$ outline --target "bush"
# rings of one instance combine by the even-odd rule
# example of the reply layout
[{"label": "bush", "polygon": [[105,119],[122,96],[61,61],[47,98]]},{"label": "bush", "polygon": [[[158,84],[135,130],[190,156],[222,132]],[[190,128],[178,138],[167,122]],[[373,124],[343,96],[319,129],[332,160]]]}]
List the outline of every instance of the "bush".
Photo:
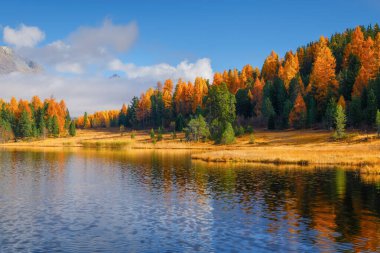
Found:
[{"label": "bush", "polygon": [[123,137],[125,129],[124,125],[120,125],[119,129],[121,137],[122,135]]},{"label": "bush", "polygon": [[254,131],[253,127],[251,126],[247,126],[246,131],[247,133],[252,134]]},{"label": "bush", "polygon": [[150,132],[150,138],[153,140],[155,136],[155,133],[153,127]]},{"label": "bush", "polygon": [[222,134],[220,143],[223,144],[231,144],[235,142],[235,134],[232,126],[231,123],[228,122]]},{"label": "bush", "polygon": [[176,131],[173,131],[172,134],[172,139],[175,140],[177,138]]},{"label": "bush", "polygon": [[240,136],[244,134],[245,133],[244,129],[245,128],[241,126],[237,126],[235,130],[235,132],[236,136]]},{"label": "bush", "polygon": [[255,138],[253,133],[250,134],[249,144],[254,144],[255,142]]},{"label": "bush", "polygon": [[208,138],[210,136],[210,132],[207,124],[203,116],[199,115],[198,117],[191,119],[189,123],[188,122],[188,126],[185,130],[186,135],[186,139],[189,141],[194,141],[198,142],[199,140]]},{"label": "bush", "polygon": [[131,134],[131,139],[135,139],[135,135],[136,135],[135,131],[132,131]]}]

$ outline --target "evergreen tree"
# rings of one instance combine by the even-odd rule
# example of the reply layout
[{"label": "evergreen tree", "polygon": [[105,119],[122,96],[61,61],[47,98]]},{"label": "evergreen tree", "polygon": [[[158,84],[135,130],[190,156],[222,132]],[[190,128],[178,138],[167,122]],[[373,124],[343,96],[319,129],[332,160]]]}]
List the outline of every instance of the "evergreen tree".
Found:
[{"label": "evergreen tree", "polygon": [[164,109],[165,111],[164,102],[162,96],[162,94],[159,90],[157,93],[151,96],[151,116],[153,123],[154,126],[157,127],[162,127],[164,123]]},{"label": "evergreen tree", "polygon": [[69,127],[69,133],[71,137],[72,135],[72,137],[76,135],[76,129],[75,122],[76,121],[72,120]]},{"label": "evergreen tree", "polygon": [[247,89],[239,89],[235,95],[236,101],[236,114],[240,116],[242,116],[246,118],[251,117],[253,112],[253,108],[249,97],[248,95],[249,91],[248,87]]},{"label": "evergreen tree", "polygon": [[198,142],[199,140],[208,138],[210,136],[210,132],[206,122],[203,116],[199,115],[198,117],[191,119],[185,131],[186,131],[187,140],[190,141],[194,141]]},{"label": "evergreen tree", "polygon": [[[86,128],[90,127],[90,123],[88,119],[88,115],[86,111],[84,114],[84,125],[83,123],[84,128]],[[52,131],[54,131],[53,128]]]},{"label": "evergreen tree", "polygon": [[288,99],[287,101],[286,99],[284,106],[282,114],[282,128],[285,129],[289,127],[289,116],[293,106],[292,105],[291,101]]},{"label": "evergreen tree", "polygon": [[306,123],[308,127],[312,127],[315,124],[317,115],[317,110],[316,103],[313,97],[311,96],[308,97],[307,112],[307,116]]},{"label": "evergreen tree", "polygon": [[227,122],[224,130],[221,137],[220,142],[222,144],[231,144],[235,142],[235,134],[232,126],[230,122]]},{"label": "evergreen tree", "polygon": [[183,114],[178,114],[178,115],[176,119],[175,126],[175,130],[178,131],[182,131],[185,126],[185,121],[182,115]]},{"label": "evergreen tree", "polygon": [[345,137],[345,136],[346,116],[343,108],[341,107],[343,106],[338,105],[336,109],[335,120],[335,129],[334,138],[336,139],[340,139]]},{"label": "evergreen tree", "polygon": [[376,122],[377,132],[378,137],[380,137],[380,110],[377,110],[376,118]]},{"label": "evergreen tree", "polygon": [[368,94],[368,99],[366,112],[367,116],[367,123],[370,127],[374,124],[376,119],[377,105],[376,97],[374,92],[373,89],[369,89]]},{"label": "evergreen tree", "polygon": [[266,97],[263,102],[262,110],[262,114],[264,118],[267,122],[268,129],[274,129],[275,127],[275,112],[270,99],[269,97]]},{"label": "evergreen tree", "polygon": [[335,118],[336,114],[337,106],[334,98],[330,98],[329,102],[327,106],[324,119],[325,123],[325,125],[326,129],[330,129],[333,127],[334,127]]},{"label": "evergreen tree", "polygon": [[354,127],[359,127],[361,122],[362,116],[361,102],[359,97],[355,96],[356,97],[353,97],[351,102],[349,105],[349,118],[350,124]]},{"label": "evergreen tree", "polygon": [[65,123],[64,128],[68,130],[70,126],[71,122],[71,118],[68,108],[66,111]]},{"label": "evergreen tree", "polygon": [[31,120],[26,110],[23,110],[20,116],[20,118],[18,122],[18,128],[19,126],[18,135],[19,137],[24,138],[30,137],[33,135],[32,124]]},{"label": "evergreen tree", "polygon": [[52,132],[51,132],[54,137],[58,137],[59,135],[59,130],[58,119],[56,115],[54,115],[52,119]]},{"label": "evergreen tree", "polygon": [[140,100],[136,97],[133,97],[127,112],[127,125],[131,126],[132,128],[136,128],[138,125],[137,112],[139,101]]},{"label": "evergreen tree", "polygon": [[220,84],[222,85],[213,86],[210,88],[208,96],[206,102],[206,111],[207,109],[208,122],[210,122],[210,130],[212,138],[216,141],[220,142],[222,135],[226,128],[228,123],[230,124],[232,129],[232,123],[235,122],[236,116],[236,100],[234,95],[230,93],[225,83]]},{"label": "evergreen tree", "polygon": [[340,79],[340,91],[343,96],[344,96],[345,100],[351,100],[351,96],[356,77],[358,73],[361,66],[359,58],[355,55],[351,54],[349,57],[348,62],[348,67],[341,72]]}]

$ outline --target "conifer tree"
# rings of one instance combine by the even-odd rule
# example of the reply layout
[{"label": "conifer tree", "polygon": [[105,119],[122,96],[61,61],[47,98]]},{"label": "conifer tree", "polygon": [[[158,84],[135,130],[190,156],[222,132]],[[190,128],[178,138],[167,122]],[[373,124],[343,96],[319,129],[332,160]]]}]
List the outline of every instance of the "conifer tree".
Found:
[{"label": "conifer tree", "polygon": [[58,119],[56,115],[54,115],[52,119],[52,134],[54,137],[58,137],[59,135],[59,130]]},{"label": "conifer tree", "polygon": [[33,134],[32,128],[32,124],[28,114],[26,110],[24,109],[21,114],[20,117],[18,124],[19,128],[18,135],[22,138],[31,137]]},{"label": "conifer tree", "polygon": [[73,119],[70,124],[69,131],[70,136],[72,136],[72,137],[76,135],[76,131],[75,122]]},{"label": "conifer tree", "polygon": [[345,136],[346,116],[343,108],[339,105],[338,105],[336,109],[335,120],[335,129],[334,138],[336,139],[340,139],[345,137]]}]

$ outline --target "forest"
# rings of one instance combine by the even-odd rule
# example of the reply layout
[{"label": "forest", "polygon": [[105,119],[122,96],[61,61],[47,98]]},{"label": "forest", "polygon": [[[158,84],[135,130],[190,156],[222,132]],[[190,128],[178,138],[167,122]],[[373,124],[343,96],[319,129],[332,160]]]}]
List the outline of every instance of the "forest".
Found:
[{"label": "forest", "polygon": [[11,140],[54,137],[75,136],[76,132],[75,121],[71,119],[69,112],[63,99],[59,103],[53,98],[45,99],[43,103],[38,96],[34,96],[30,101],[20,99],[18,102],[13,96],[9,102],[7,102],[0,100],[0,141],[5,142]]},{"label": "forest", "polygon": [[234,141],[234,137],[251,131],[255,128],[266,128],[270,130],[295,129],[336,129],[338,136],[342,137],[345,127],[370,131],[380,126],[380,50],[380,31],[379,24],[367,27],[359,26],[354,29],[348,29],[342,33],[337,33],[328,38],[322,36],[319,40],[300,47],[294,52],[289,50],[282,59],[273,50],[266,59],[260,69],[246,64],[241,70],[235,69],[215,73],[212,81],[197,76],[193,82],[179,79],[176,84],[170,79],[157,83],[154,88],[150,88],[138,97],[134,96],[128,105],[123,104],[120,110],[100,111],[93,114],[85,114],[72,121],[63,101],[57,103],[52,99],[47,99],[43,103],[34,96],[31,102],[13,99],[8,103],[1,102],[1,128],[7,130],[1,132],[18,137],[41,136],[56,136],[75,135],[75,128],[97,128],[120,127],[134,129],[156,129],[160,131],[185,131],[188,140],[212,139],[217,143],[229,143]]}]

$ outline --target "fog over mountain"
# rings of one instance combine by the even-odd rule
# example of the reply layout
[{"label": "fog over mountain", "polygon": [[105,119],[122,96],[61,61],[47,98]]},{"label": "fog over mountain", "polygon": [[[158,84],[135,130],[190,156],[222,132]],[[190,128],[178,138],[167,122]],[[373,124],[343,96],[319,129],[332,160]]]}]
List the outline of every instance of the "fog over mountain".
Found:
[{"label": "fog over mountain", "polygon": [[39,73],[43,70],[41,66],[35,62],[31,60],[23,58],[14,52],[14,50],[8,47],[4,46],[0,46],[0,74],[8,74],[13,72],[30,73]]}]

